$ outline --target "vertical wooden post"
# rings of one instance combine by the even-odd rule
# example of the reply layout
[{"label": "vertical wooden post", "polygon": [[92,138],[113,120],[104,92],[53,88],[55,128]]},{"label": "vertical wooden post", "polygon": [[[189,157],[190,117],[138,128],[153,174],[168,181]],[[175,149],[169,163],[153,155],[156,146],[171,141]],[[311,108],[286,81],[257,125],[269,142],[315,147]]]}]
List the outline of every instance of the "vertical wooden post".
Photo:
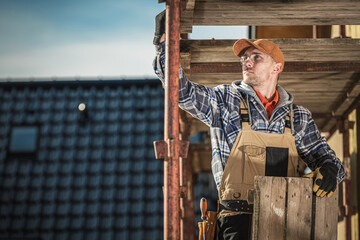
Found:
[{"label": "vertical wooden post", "polygon": [[[356,146],[357,154],[357,163],[356,172],[357,178],[356,182],[357,190],[357,208],[358,216],[360,216],[360,104],[356,109],[356,138],[357,142]],[[358,225],[358,229],[360,229],[360,222],[359,220],[357,221]],[[360,239],[360,233],[358,230],[358,239]]]},{"label": "vertical wooden post", "polygon": [[[180,207],[182,211],[181,223],[180,227],[181,231],[181,240],[194,240],[195,238],[195,193],[193,185],[193,172],[191,155],[190,154],[185,158],[180,158],[180,185],[184,187],[186,194],[180,200]],[[186,112],[180,110],[180,140],[185,141],[189,141],[192,121],[186,116]]]},{"label": "vertical wooden post", "polygon": [[349,143],[350,139],[349,130],[349,123],[348,118],[344,119],[342,123],[343,145],[343,164],[346,171],[345,179],[343,181],[343,202],[345,206],[345,214],[344,218],[345,224],[345,240],[351,240],[351,218],[352,214],[351,201],[351,185],[350,164],[350,152]]}]

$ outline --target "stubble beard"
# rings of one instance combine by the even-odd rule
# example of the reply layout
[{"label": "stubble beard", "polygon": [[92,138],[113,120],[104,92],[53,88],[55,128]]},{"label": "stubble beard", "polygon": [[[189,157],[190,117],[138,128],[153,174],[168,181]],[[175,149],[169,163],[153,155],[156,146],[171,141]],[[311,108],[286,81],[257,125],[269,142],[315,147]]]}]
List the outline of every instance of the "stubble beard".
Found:
[{"label": "stubble beard", "polygon": [[261,81],[259,77],[255,76],[253,77],[249,77],[244,79],[244,82],[250,86],[252,87],[256,87],[261,85]]}]

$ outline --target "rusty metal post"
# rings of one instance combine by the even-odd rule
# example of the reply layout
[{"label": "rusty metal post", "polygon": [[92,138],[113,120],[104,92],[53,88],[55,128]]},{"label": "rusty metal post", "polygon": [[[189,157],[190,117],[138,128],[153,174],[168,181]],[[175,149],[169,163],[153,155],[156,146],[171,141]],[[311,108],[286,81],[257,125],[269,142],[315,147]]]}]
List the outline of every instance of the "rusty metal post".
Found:
[{"label": "rusty metal post", "polygon": [[165,80],[166,84],[165,89],[165,108],[164,131],[164,138],[168,145],[168,157],[166,161],[164,161],[164,240],[176,240],[180,239],[180,187],[179,164],[179,152],[180,148],[179,137],[179,110],[178,106],[179,96],[179,69],[180,47],[180,0],[166,0],[166,51],[165,74]]}]

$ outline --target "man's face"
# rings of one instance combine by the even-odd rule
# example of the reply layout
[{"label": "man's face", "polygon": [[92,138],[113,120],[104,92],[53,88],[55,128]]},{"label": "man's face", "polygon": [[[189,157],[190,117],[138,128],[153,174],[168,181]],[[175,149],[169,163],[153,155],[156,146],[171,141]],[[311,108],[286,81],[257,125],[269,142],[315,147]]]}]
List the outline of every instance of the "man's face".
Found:
[{"label": "man's face", "polygon": [[242,64],[243,81],[247,84],[253,87],[261,85],[265,82],[270,80],[271,75],[276,64],[276,62],[268,55],[253,47],[249,47],[251,48],[247,49],[242,58],[244,60]]}]

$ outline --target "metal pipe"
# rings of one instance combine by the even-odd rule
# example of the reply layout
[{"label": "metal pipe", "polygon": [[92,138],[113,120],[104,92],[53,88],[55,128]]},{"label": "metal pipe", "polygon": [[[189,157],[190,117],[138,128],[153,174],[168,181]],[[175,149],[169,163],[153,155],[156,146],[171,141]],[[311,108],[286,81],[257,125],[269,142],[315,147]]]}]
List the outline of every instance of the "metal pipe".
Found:
[{"label": "metal pipe", "polygon": [[180,47],[180,0],[166,0],[166,46],[165,75],[165,108],[164,131],[164,138],[168,145],[168,157],[164,163],[164,239],[175,240],[180,239],[180,192],[179,169],[179,113],[178,105],[179,97],[179,69]]}]

